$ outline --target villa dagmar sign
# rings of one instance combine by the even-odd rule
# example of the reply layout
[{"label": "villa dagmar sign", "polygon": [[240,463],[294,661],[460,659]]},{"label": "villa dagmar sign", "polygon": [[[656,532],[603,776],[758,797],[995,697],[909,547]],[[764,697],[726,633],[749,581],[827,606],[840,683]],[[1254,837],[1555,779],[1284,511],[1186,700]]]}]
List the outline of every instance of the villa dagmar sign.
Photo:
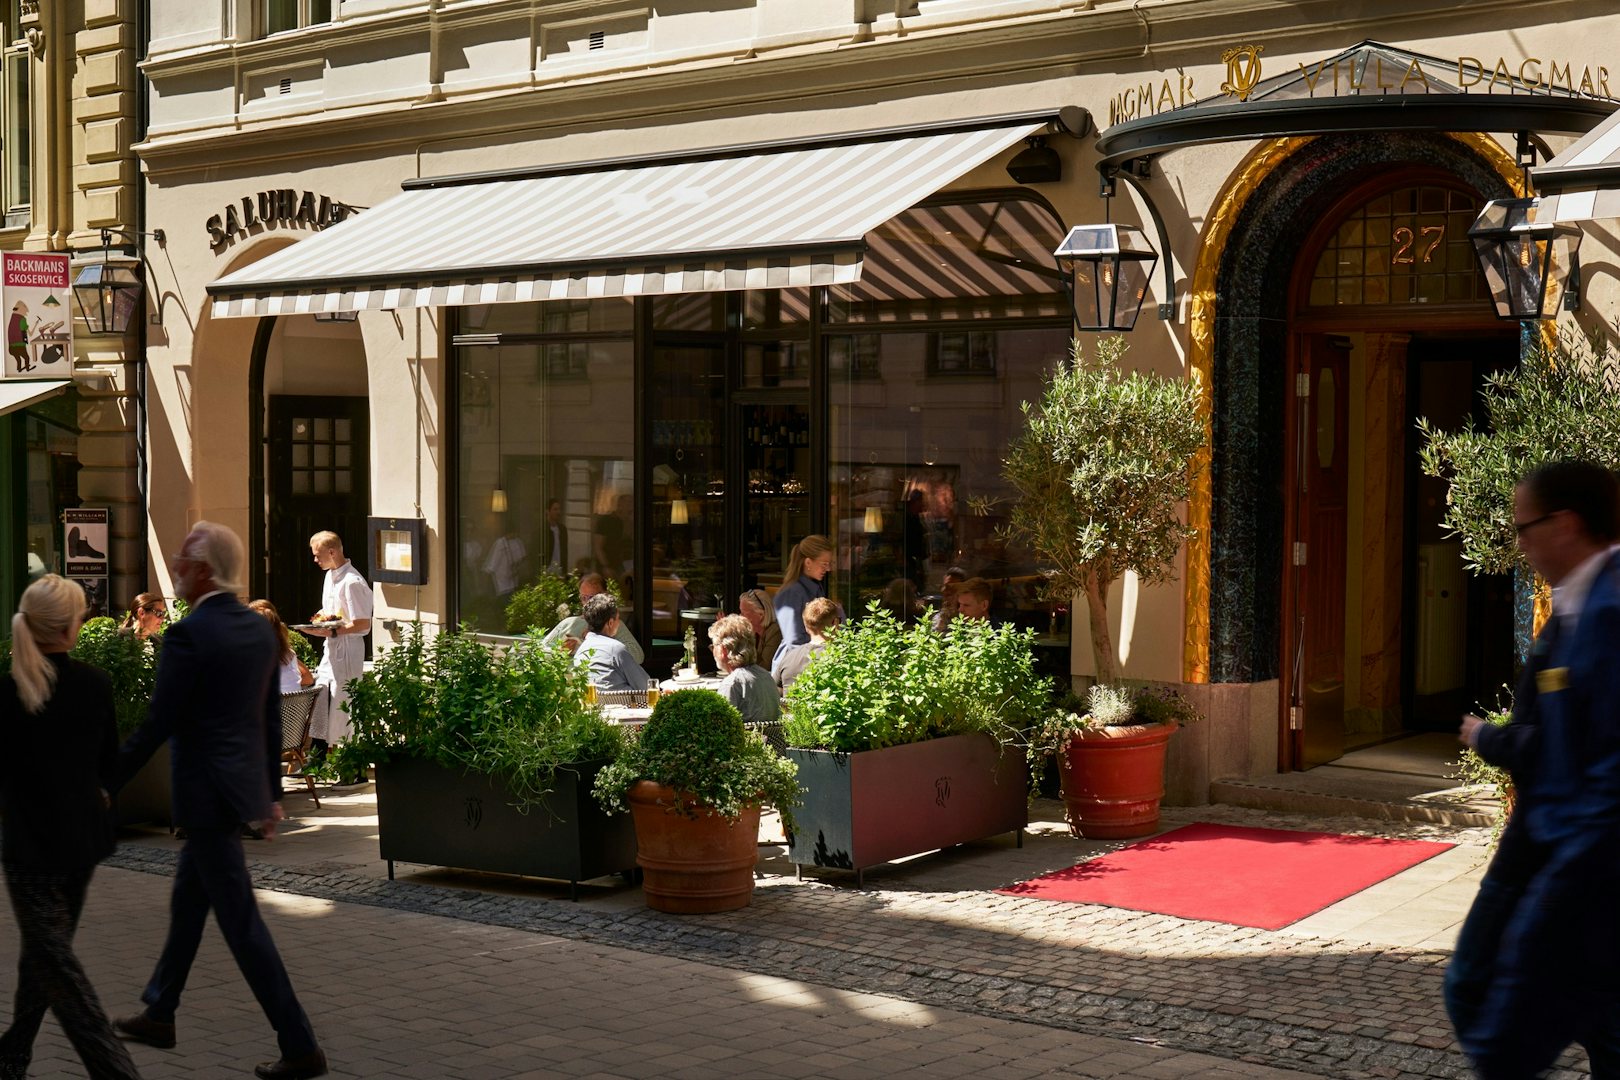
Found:
[{"label": "villa dagmar sign", "polygon": [[73,353],[69,255],[64,253],[0,252],[0,306],[6,314],[5,354],[0,377],[15,378],[71,377]]}]

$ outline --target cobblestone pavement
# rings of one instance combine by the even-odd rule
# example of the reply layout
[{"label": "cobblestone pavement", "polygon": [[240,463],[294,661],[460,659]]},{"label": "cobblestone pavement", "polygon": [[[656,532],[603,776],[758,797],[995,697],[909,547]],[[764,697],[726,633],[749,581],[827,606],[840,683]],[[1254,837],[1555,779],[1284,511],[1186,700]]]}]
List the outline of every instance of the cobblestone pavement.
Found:
[{"label": "cobblestone pavement", "polygon": [[[301,819],[304,827],[274,844],[251,848],[260,888],[338,905],[335,912],[367,907],[414,916],[432,916],[599,949],[624,950],[844,994],[873,995],[950,1015],[1047,1030],[1071,1045],[1106,1036],[1114,1046],[1225,1058],[1234,1075],[1267,1075],[1266,1066],[1331,1077],[1464,1077],[1469,1072],[1452,1039],[1441,1002],[1440,982],[1450,943],[1484,861],[1486,830],[1275,814],[1223,806],[1167,811],[1167,826],[1197,820],[1454,841],[1452,879],[1434,884],[1435,868],[1425,864],[1286,930],[1270,932],[1122,910],[1001,895],[991,890],[1120,846],[1072,840],[1053,821],[1053,807],[1037,805],[1038,822],[1023,849],[1002,837],[867,873],[869,889],[856,891],[844,877],[798,883],[788,874],[766,872],[750,909],[724,915],[679,918],[646,911],[630,886],[602,886],[577,905],[561,900],[557,888],[524,880],[403,866],[400,880],[386,880],[375,846],[374,799],[365,793],[334,799]],[[157,875],[169,874],[176,845],[160,834],[124,846],[110,865]],[[1378,928],[1421,914],[1434,924],[1409,936],[1420,944],[1393,944],[1337,927]],[[1125,1076],[1215,1076],[1207,1060],[1145,1065],[1131,1058]],[[824,1075],[877,1076],[894,1074],[860,1059]],[[1103,1055],[1057,1075],[1111,1076]],[[1585,1076],[1585,1058],[1572,1050],[1553,1076]],[[712,1074],[775,1076],[790,1073],[740,1068]]]}]

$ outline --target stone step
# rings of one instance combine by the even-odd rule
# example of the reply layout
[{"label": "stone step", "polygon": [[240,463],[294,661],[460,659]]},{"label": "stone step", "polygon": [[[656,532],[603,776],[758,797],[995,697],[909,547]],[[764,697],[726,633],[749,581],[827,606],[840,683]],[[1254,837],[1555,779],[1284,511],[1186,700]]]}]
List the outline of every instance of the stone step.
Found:
[{"label": "stone step", "polygon": [[1497,818],[1499,802],[1493,791],[1476,787],[1459,787],[1449,778],[1327,765],[1303,772],[1256,778],[1227,778],[1210,783],[1210,802],[1257,809],[1327,816],[1344,815],[1380,820],[1435,823],[1465,827],[1491,826]]}]

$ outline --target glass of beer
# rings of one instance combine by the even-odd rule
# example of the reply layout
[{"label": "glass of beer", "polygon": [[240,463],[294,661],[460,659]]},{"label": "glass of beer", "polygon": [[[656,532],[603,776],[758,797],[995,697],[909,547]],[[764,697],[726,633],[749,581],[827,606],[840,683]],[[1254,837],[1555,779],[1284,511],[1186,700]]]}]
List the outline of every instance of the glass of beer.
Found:
[{"label": "glass of beer", "polygon": [[646,696],[646,702],[648,708],[655,708],[660,695],[660,687],[655,683],[649,686]]},{"label": "glass of beer", "polygon": [[597,703],[597,689],[594,684],[587,684],[585,691],[585,703],[589,706],[595,706]]}]

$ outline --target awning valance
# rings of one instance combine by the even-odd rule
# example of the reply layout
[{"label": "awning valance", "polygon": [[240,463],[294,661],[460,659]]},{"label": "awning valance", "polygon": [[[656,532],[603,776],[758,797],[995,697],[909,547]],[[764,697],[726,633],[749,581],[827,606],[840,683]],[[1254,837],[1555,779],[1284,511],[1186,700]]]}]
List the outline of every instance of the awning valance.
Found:
[{"label": "awning valance", "polygon": [[1564,151],[1533,171],[1534,183],[1543,200],[1538,215],[1539,220],[1572,222],[1620,217],[1620,113],[1615,113]]},{"label": "awning valance", "polygon": [[5,415],[24,408],[65,391],[71,384],[71,380],[0,380],[0,415]]},{"label": "awning valance", "polygon": [[380,205],[208,285],[215,317],[268,315],[846,284],[860,279],[866,233],[1028,136],[1048,129],[1054,117],[1026,115],[963,123],[953,128],[748,148],[669,159],[601,163],[507,178],[469,177],[416,182]]}]

